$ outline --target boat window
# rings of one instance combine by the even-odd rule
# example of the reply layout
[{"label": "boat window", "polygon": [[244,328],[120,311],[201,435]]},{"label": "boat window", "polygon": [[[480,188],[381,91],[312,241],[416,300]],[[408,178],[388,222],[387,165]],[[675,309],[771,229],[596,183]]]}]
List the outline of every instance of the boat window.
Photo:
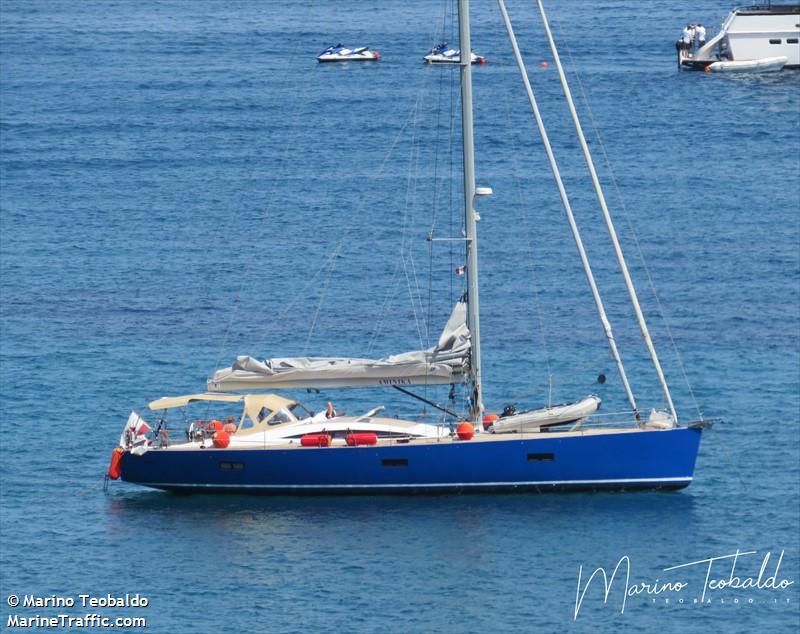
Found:
[{"label": "boat window", "polygon": [[527,459],[529,462],[534,461],[554,461],[554,453],[531,453],[527,455]]},{"label": "boat window", "polygon": [[770,39],[769,42],[771,44],[781,44],[781,39]]},{"label": "boat window", "polygon": [[292,408],[283,408],[274,414],[275,415],[268,421],[269,425],[276,425],[296,420],[292,414],[290,410]]},{"label": "boat window", "polygon": [[244,463],[240,462],[220,462],[218,467],[222,470],[244,470]]},{"label": "boat window", "polygon": [[786,40],[787,44],[797,44],[798,42],[798,38],[790,38]]},{"label": "boat window", "polygon": [[408,466],[408,458],[389,458],[387,459],[382,459],[382,466],[387,467],[404,467]]}]

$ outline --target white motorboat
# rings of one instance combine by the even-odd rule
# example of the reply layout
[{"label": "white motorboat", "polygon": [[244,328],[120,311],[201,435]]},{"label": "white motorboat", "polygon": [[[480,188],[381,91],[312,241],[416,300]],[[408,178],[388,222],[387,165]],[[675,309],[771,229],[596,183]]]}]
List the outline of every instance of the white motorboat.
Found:
[{"label": "white motorboat", "polygon": [[346,48],[341,43],[334,46],[330,46],[320,53],[317,58],[317,62],[335,62],[358,61],[377,61],[380,57],[379,52],[370,50],[369,47],[360,47],[353,49]]},{"label": "white motorboat", "polygon": [[492,421],[487,420],[487,429],[496,433],[503,432],[537,431],[541,428],[555,425],[579,422],[596,412],[601,404],[601,399],[594,394],[575,402],[519,412],[517,412],[509,405],[503,415]]},{"label": "white motorboat", "polygon": [[765,58],[756,60],[722,61],[715,62],[706,67],[705,71],[712,72],[765,72],[781,70],[787,62],[787,57],[781,56],[782,57]]},{"label": "white motorboat", "polygon": [[[761,6],[752,6],[733,9],[724,21],[718,33],[709,40],[705,41],[705,28],[698,24],[687,24],[681,39],[677,43],[679,68],[703,70],[710,66],[715,65],[711,72],[724,71],[762,72],[786,68],[800,68],[800,4],[776,5],[769,3]],[[750,62],[755,64],[749,68],[741,64],[731,65],[730,62]],[[781,58],[787,59],[782,65],[777,60]]]},{"label": "white motorboat", "polygon": [[[428,63],[435,64],[460,64],[460,51],[448,47],[447,43],[442,43],[433,48],[423,59]],[[471,64],[483,64],[487,62],[486,58],[473,52],[471,55]]]}]

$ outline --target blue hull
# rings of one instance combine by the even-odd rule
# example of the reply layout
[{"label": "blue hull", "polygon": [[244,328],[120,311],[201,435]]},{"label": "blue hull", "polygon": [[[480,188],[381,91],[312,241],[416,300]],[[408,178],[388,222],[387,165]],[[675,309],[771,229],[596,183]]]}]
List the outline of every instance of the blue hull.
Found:
[{"label": "blue hull", "polygon": [[190,492],[227,492],[289,495],[308,494],[392,494],[505,491],[620,490],[647,488],[681,489],[691,483],[701,435],[700,429],[684,428],[671,430],[548,438],[545,434],[516,440],[451,442],[363,447],[303,448],[257,450],[209,449],[192,451],[163,449],[152,450],[141,456],[125,453],[121,463],[123,480],[159,489]]}]

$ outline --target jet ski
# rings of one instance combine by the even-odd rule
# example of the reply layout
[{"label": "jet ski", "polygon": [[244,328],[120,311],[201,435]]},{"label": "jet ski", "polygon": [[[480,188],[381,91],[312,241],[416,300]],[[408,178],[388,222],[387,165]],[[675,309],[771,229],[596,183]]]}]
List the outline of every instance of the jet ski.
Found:
[{"label": "jet ski", "polygon": [[367,47],[360,47],[353,49],[346,48],[341,44],[327,47],[317,58],[318,62],[370,61],[377,61],[381,55],[376,51],[372,51]]},{"label": "jet ski", "polygon": [[[460,63],[460,51],[455,49],[448,48],[447,43],[443,43],[434,47],[423,59],[428,63],[436,64],[447,63],[457,64]],[[487,61],[485,57],[478,55],[473,52],[471,55],[471,64],[483,64]]]}]

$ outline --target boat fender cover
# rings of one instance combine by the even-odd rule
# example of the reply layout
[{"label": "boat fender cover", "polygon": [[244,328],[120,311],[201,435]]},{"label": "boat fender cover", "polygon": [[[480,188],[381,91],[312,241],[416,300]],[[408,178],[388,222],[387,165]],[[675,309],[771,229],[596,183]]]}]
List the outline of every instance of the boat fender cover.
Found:
[{"label": "boat fender cover", "polygon": [[351,433],[346,435],[346,441],[348,446],[371,445],[377,445],[377,434],[374,432],[363,432],[361,433]]},{"label": "boat fender cover", "polygon": [[111,461],[108,470],[108,475],[111,479],[116,480],[120,478],[121,474],[121,462],[124,451],[121,447],[116,447],[112,453]]},{"label": "boat fender cover", "polygon": [[459,424],[457,428],[457,434],[460,440],[465,441],[472,440],[474,433],[474,428],[470,422],[464,421]]},{"label": "boat fender cover", "polygon": [[319,433],[321,434],[306,434],[301,437],[301,446],[306,447],[328,447],[331,443],[331,436],[328,434]]},{"label": "boat fender cover", "polygon": [[214,433],[213,439],[213,443],[215,447],[222,449],[227,448],[230,443],[230,435],[225,431],[220,429]]}]

